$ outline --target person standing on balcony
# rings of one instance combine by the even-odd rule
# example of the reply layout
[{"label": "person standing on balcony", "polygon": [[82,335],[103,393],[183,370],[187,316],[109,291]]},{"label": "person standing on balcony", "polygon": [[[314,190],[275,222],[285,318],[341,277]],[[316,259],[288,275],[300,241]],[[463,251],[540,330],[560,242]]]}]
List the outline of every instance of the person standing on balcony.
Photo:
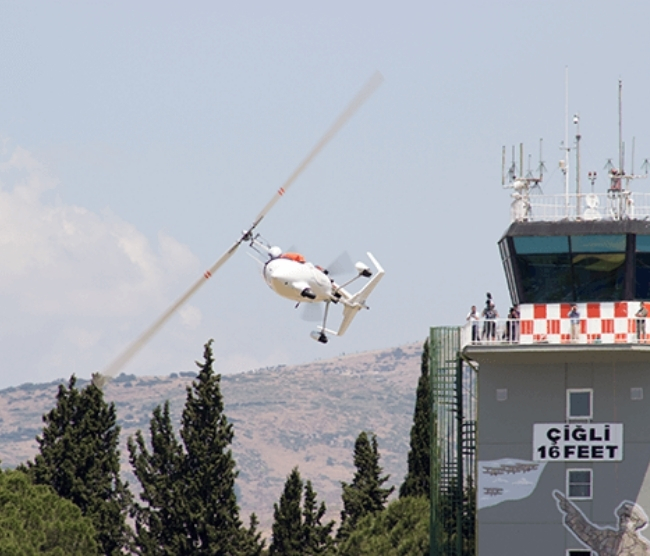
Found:
[{"label": "person standing on balcony", "polygon": [[486,306],[482,312],[482,316],[485,320],[483,330],[483,340],[496,340],[496,319],[498,318],[498,314],[490,293],[487,294]]},{"label": "person standing on balcony", "polygon": [[479,336],[479,326],[478,322],[480,318],[476,306],[472,305],[469,313],[466,318],[466,321],[471,323],[471,337],[472,343],[478,343],[480,339]]},{"label": "person standing on balcony", "polygon": [[508,318],[506,325],[506,329],[505,338],[509,343],[513,343],[518,342],[519,334],[519,326],[520,312],[518,306],[519,305],[515,305],[509,309]]},{"label": "person standing on balcony", "polygon": [[576,342],[579,338],[580,330],[580,313],[578,312],[577,305],[573,304],[568,315],[569,320],[570,318],[571,334],[571,340]]},{"label": "person standing on balcony", "polygon": [[640,342],[646,338],[646,319],[648,315],[648,311],[645,306],[643,302],[640,302],[639,310],[634,314],[637,318],[636,325],[636,329],[637,341]]}]

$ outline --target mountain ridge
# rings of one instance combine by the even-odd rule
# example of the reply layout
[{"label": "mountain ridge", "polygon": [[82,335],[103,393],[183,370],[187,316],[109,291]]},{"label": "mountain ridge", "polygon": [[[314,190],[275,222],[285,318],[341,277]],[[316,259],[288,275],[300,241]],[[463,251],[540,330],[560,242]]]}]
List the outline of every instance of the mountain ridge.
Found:
[{"label": "mountain ridge", "polygon": [[[399,486],[405,474],[417,382],[419,376],[423,341],[386,349],[346,355],[299,365],[267,368],[221,376],[221,389],[227,418],[233,425],[235,435],[232,449],[239,473],[236,485],[241,514],[245,522],[252,511],[258,515],[261,530],[268,534],[272,523],[273,503],[278,502],[287,474],[297,465],[304,480],[311,480],[320,500],[325,500],[328,510],[325,519],[337,519],[341,508],[341,481],[350,482],[354,473],[353,458],[354,440],[363,429],[377,434],[383,472],[392,475],[387,484]],[[197,374],[192,372],[181,372],[163,376],[120,375],[104,388],[105,401],[115,403],[121,433],[120,444],[123,474],[134,492],[139,485],[128,462],[126,439],[140,429],[149,441],[149,424],[154,408],[169,399],[172,422],[177,436],[187,388]],[[42,416],[55,406],[58,385],[68,381],[64,379],[45,384],[27,384],[0,390],[0,459],[3,467],[13,467],[34,458],[38,448],[35,437],[42,432]],[[79,379],[78,386],[82,387],[87,381]]]}]

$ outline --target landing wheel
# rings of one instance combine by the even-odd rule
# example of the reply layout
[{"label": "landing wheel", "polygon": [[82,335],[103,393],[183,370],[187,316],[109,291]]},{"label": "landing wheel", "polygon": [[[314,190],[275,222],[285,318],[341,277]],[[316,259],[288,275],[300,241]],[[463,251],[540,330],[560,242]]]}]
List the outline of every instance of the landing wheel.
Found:
[{"label": "landing wheel", "polygon": [[325,344],[328,343],[328,337],[323,333],[321,333],[318,338],[318,342]]}]

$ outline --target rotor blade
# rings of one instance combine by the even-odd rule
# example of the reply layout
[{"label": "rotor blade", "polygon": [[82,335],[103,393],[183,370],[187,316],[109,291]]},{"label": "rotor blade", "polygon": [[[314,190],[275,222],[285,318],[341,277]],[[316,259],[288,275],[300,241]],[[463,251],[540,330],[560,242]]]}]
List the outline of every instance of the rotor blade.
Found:
[{"label": "rotor blade", "polygon": [[301,318],[306,321],[313,322],[322,322],[323,318],[323,308],[322,303],[302,303],[302,311]]},{"label": "rotor blade", "polygon": [[273,197],[262,210],[254,221],[248,231],[249,233],[256,227],[275,204],[282,197],[297,178],[313,160],[316,156],[362,105],[374,92],[383,81],[383,77],[380,72],[375,72],[334,123],[296,169],[279,189]]},{"label": "rotor blade", "polygon": [[243,236],[206,271],[199,279],[147,329],[118,356],[101,374],[104,377],[113,378],[130,359],[150,340],[181,306],[189,300],[210,277],[232,256],[247,236]]}]

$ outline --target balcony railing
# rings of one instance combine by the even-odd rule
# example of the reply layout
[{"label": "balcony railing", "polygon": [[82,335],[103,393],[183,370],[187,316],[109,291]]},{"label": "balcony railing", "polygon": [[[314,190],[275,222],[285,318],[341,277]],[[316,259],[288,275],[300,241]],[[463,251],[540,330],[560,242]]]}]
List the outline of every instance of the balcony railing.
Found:
[{"label": "balcony railing", "polygon": [[511,346],[591,344],[645,344],[650,346],[650,319],[636,317],[608,319],[598,318],[582,318],[575,322],[568,318],[549,320],[482,319],[466,323],[461,330],[461,347],[472,346]]},{"label": "balcony railing", "polygon": [[550,195],[513,193],[514,200],[511,205],[511,221],[544,221],[577,220],[587,221],[610,220],[650,220],[650,194],[623,190],[611,190],[606,193],[571,194],[567,195],[562,194]]}]

